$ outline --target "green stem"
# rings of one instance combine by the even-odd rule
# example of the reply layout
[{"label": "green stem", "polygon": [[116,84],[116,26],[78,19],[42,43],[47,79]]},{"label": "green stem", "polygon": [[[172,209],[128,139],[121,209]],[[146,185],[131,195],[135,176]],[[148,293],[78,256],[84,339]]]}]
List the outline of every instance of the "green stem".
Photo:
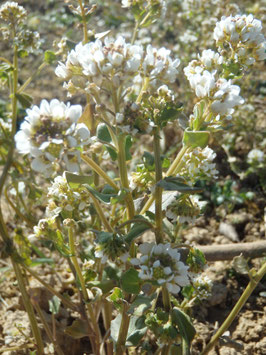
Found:
[{"label": "green stem", "polygon": [[[163,224],[162,222],[163,218],[162,209],[162,194],[163,190],[160,186],[156,186],[154,195],[155,201],[155,213],[156,227],[155,232],[156,242],[157,244],[162,243],[163,239]],[[156,183],[162,180],[162,167],[161,163],[160,144],[160,128],[157,126],[154,130],[154,134],[153,145],[154,149],[155,167],[155,177]]]},{"label": "green stem", "polygon": [[112,233],[113,231],[112,227],[111,226],[107,220],[102,209],[100,204],[96,198],[90,192],[90,196],[93,201],[94,205],[95,208],[101,221],[108,231]]},{"label": "green stem", "polygon": [[[182,149],[181,149],[173,162],[166,173],[166,176],[176,175],[181,167],[183,162],[182,163],[182,159],[186,152],[192,149],[186,146],[183,146]],[[140,214],[144,214],[151,206],[155,199],[155,196],[153,195],[152,194],[140,212]]]},{"label": "green stem", "polygon": [[16,277],[21,294],[23,302],[24,305],[30,321],[31,327],[36,343],[38,351],[38,354],[41,355],[44,353],[44,348],[42,339],[39,326],[38,326],[37,322],[31,302],[25,286],[22,274],[19,266],[16,262],[12,256],[11,255],[11,260],[12,264]]},{"label": "green stem", "polygon": [[78,0],[81,12],[82,21],[83,29],[83,44],[86,44],[88,41],[88,37],[87,24],[85,12],[82,0]]},{"label": "green stem", "polygon": [[171,304],[169,292],[166,287],[167,286],[162,286],[162,295],[164,308],[166,312],[169,312],[171,308]]},{"label": "green stem", "polygon": [[78,261],[76,255],[75,245],[74,238],[73,230],[73,226],[67,226],[68,228],[69,245],[70,251],[71,257],[70,255],[70,260],[71,260],[73,264],[79,280],[81,287],[83,296],[85,301],[88,301],[88,296],[84,280]]},{"label": "green stem", "polygon": [[147,91],[149,85],[150,79],[147,77],[145,77],[143,83],[141,90],[137,98],[136,103],[139,104],[141,102],[143,94]]},{"label": "green stem", "polygon": [[138,19],[135,24],[135,26],[133,34],[131,41],[131,45],[133,45],[136,39],[138,32],[140,23]]},{"label": "green stem", "polygon": [[[125,137],[122,133],[118,138],[118,160],[120,176],[121,184],[122,188],[129,189],[129,184],[128,179],[126,162],[125,149]],[[125,197],[125,200],[127,205],[128,219],[132,219],[135,215],[135,211],[134,204],[132,196],[130,192],[128,192]]]},{"label": "green stem", "polygon": [[124,355],[125,353],[125,345],[128,331],[130,319],[129,315],[127,313],[127,306],[128,305],[124,304],[122,314],[121,321],[118,338],[116,345],[116,348],[115,355]]},{"label": "green stem", "polygon": [[98,164],[95,163],[92,159],[87,156],[83,154],[81,156],[82,160],[86,162],[96,173],[100,176],[112,187],[117,191],[119,190],[118,188],[111,178],[100,168]]},{"label": "green stem", "polygon": [[203,350],[200,355],[204,355],[209,353],[209,352],[215,345],[218,340],[223,334],[230,326],[240,311],[247,301],[249,297],[256,287],[262,278],[266,273],[266,262],[265,262],[256,274],[256,275],[251,278],[249,283],[245,290],[236,304],[229,315],[221,326],[211,339],[207,346]]}]

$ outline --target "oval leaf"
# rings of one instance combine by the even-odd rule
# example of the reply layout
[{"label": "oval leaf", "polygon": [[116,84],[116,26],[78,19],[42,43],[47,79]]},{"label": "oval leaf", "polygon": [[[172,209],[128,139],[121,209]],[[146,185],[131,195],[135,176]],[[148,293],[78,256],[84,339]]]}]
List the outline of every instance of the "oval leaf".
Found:
[{"label": "oval leaf", "polygon": [[208,131],[190,131],[186,129],[184,132],[183,141],[184,144],[189,147],[195,148],[200,147],[200,148],[204,148],[208,145],[210,134]]}]

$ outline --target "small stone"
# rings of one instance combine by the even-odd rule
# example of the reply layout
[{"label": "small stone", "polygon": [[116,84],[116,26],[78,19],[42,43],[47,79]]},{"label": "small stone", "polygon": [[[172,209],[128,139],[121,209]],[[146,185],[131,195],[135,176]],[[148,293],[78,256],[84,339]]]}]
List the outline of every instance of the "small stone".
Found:
[{"label": "small stone", "polygon": [[235,228],[232,224],[227,223],[223,222],[221,222],[219,228],[219,233],[220,233],[226,236],[226,237],[234,242],[239,242],[239,237]]}]

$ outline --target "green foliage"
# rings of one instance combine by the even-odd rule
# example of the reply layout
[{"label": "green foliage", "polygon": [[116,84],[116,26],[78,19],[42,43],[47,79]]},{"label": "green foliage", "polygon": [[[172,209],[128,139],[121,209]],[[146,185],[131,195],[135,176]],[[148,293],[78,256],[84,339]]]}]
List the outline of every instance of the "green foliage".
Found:
[{"label": "green foliage", "polygon": [[158,186],[162,187],[165,191],[177,191],[183,193],[191,193],[189,194],[197,193],[202,191],[201,189],[196,187],[192,187],[186,184],[184,179],[180,177],[167,177],[158,182],[157,185]]},{"label": "green foliage", "polygon": [[128,293],[138,294],[140,291],[142,282],[138,275],[138,273],[135,269],[131,268],[124,273],[123,274],[121,278],[121,286],[124,291]]}]

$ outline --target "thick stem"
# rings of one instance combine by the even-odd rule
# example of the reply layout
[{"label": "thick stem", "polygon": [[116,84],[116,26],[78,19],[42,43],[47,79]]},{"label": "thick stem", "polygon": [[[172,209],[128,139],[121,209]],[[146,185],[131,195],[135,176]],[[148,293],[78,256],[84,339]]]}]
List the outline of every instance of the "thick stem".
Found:
[{"label": "thick stem", "polygon": [[169,292],[165,286],[162,286],[162,293],[163,303],[165,311],[169,312],[171,308],[171,304]]},{"label": "thick stem", "polygon": [[78,0],[81,13],[83,29],[83,44],[86,44],[88,41],[88,37],[87,24],[85,12],[82,0]]},{"label": "thick stem", "polygon": [[[129,188],[129,184],[128,179],[126,162],[125,149],[125,138],[123,134],[121,134],[118,138],[118,160],[120,176],[121,183],[121,187],[124,188],[128,190]],[[132,196],[130,192],[128,192],[125,197],[126,205],[127,205],[128,219],[132,219],[135,215],[135,211],[134,204]]]},{"label": "thick stem", "polygon": [[118,338],[117,342],[116,347],[115,355],[124,355],[125,353],[124,349],[125,347],[129,325],[130,319],[129,315],[127,313],[127,305],[125,304],[124,303],[123,308],[121,322]]},{"label": "thick stem", "polygon": [[112,227],[111,226],[105,216],[100,204],[96,198],[90,192],[90,196],[93,201],[94,205],[94,206],[101,221],[107,230],[112,233],[113,231]]},{"label": "thick stem", "polygon": [[[155,232],[156,242],[157,244],[162,243],[163,239],[163,227],[162,229],[163,224],[162,221],[163,217],[162,212],[162,194],[163,190],[160,186],[156,186],[154,195],[155,199],[155,213],[156,227]],[[153,145],[154,149],[155,165],[155,177],[156,183],[162,180],[162,169],[160,151],[160,130],[157,126],[154,130],[154,136]]]},{"label": "thick stem", "polygon": [[98,164],[95,163],[92,159],[87,156],[83,154],[81,156],[82,160],[86,162],[97,174],[103,178],[106,182],[107,183],[117,191],[119,190],[118,188],[111,178],[100,168]]},{"label": "thick stem", "polygon": [[207,346],[203,350],[200,355],[204,355],[208,354],[210,350],[214,347],[220,337],[230,326],[240,311],[247,301],[249,297],[256,287],[266,272],[266,263],[264,263],[255,276],[252,277],[248,285],[238,301],[229,315],[221,326],[211,339]]},{"label": "thick stem", "polygon": [[[176,175],[178,172],[182,164],[182,159],[185,154],[190,148],[186,146],[183,146],[181,150],[179,152],[175,159],[168,170],[166,174],[166,176]],[[153,195],[152,194],[140,212],[140,214],[144,214],[151,206],[155,199],[155,196]]]}]

